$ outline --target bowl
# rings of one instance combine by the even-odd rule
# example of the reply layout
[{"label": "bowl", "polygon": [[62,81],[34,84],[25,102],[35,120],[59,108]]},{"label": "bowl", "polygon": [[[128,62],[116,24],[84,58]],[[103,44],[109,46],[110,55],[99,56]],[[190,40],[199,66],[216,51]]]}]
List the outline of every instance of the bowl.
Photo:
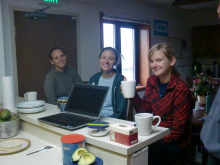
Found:
[{"label": "bowl", "polygon": [[18,135],[19,132],[20,118],[16,113],[11,112],[11,115],[14,115],[18,117],[19,118],[11,121],[0,122],[0,138],[8,138]]},{"label": "bowl", "polygon": [[89,134],[92,136],[104,136],[108,134],[109,130],[109,124],[108,122],[98,121],[93,121],[95,122],[91,122],[87,124]]}]

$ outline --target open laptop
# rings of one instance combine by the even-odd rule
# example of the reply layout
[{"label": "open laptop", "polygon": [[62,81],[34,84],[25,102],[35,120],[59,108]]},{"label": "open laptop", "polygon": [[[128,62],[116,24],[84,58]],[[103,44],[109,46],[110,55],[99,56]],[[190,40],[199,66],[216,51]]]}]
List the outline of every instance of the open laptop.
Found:
[{"label": "open laptop", "polygon": [[101,86],[90,85],[80,84],[74,84],[69,96],[69,98],[64,109],[64,112],[57,114],[44,117],[40,118],[37,119],[40,121],[52,125],[66,129],[71,130],[75,130],[86,126],[87,124],[88,123],[99,119],[102,107],[108,91],[109,87]]}]

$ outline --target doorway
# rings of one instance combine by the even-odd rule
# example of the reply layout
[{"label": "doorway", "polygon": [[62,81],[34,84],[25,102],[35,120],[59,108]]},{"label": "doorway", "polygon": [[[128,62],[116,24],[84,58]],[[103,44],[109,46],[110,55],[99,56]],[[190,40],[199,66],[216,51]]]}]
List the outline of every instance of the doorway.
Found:
[{"label": "doorway", "polygon": [[44,100],[45,98],[43,84],[44,86],[44,80],[46,73],[50,70],[51,66],[49,59],[49,52],[53,47],[57,46],[62,48],[65,52],[67,56],[67,64],[77,70],[77,37],[76,20],[74,16],[61,15],[47,14],[45,18],[39,18],[35,19],[26,17],[26,12],[18,11],[14,11],[15,36],[16,50],[17,65],[18,83],[19,96],[23,97],[24,93],[31,91],[38,91],[38,100]]}]

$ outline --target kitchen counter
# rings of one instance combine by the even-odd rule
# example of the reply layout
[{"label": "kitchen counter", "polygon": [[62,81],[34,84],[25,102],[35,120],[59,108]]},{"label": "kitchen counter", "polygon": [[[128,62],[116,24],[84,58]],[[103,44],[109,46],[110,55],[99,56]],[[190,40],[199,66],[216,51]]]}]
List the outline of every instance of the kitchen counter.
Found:
[{"label": "kitchen counter", "polygon": [[[16,153],[5,155],[0,155],[0,164],[5,165],[50,165],[61,165],[62,159],[62,152],[61,148],[52,144],[42,140],[42,139],[36,137],[22,131],[20,131],[18,135],[12,138],[24,138],[30,140],[31,143],[29,148],[26,149],[22,151]],[[49,145],[55,147],[52,149],[47,151],[39,152],[29,155],[25,155],[27,154]],[[6,140],[4,139],[0,139],[0,141],[2,140]]]},{"label": "kitchen counter", "polygon": [[[37,121],[38,118],[46,116],[55,114],[60,112],[56,105],[45,104],[46,109],[42,112],[31,114],[19,114],[21,118],[20,129],[25,132],[34,136],[44,141],[51,143],[56,146],[61,147],[60,139],[63,135],[72,134],[81,134],[85,136],[86,147],[89,151],[102,158],[105,164],[112,164],[129,165],[131,164],[132,154],[146,147],[150,144],[162,138],[170,133],[170,131],[168,128],[158,127],[148,136],[138,136],[138,143],[134,144],[135,145],[129,146],[124,145],[114,142],[110,141],[109,135],[102,137],[93,137],[88,134],[87,126],[83,128],[73,131],[71,131],[60,128],[44,123]],[[116,123],[128,124],[132,122],[106,117],[101,117],[99,120],[108,122],[111,124]],[[25,101],[25,99],[18,96],[15,100],[16,104]]]}]

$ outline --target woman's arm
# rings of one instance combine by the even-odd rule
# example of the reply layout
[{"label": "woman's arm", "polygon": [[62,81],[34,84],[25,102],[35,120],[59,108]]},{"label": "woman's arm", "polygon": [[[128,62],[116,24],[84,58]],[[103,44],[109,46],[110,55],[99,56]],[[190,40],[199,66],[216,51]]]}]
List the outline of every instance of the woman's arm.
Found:
[{"label": "woman's arm", "polygon": [[83,82],[77,71],[73,70],[75,71],[74,74],[74,82],[72,83],[83,83]]},{"label": "woman's arm", "polygon": [[192,95],[190,90],[186,87],[185,88],[185,89],[180,90],[174,94],[174,112],[173,123],[172,128],[170,134],[165,137],[162,139],[165,143],[169,143],[174,141],[178,141],[180,139],[185,135],[183,134],[189,133],[189,126],[191,117],[192,105]]},{"label": "woman's arm", "polygon": [[143,97],[143,98],[142,100],[136,91],[136,93],[134,98],[131,98],[129,99],[131,104],[132,104],[137,113],[145,113],[145,112],[149,113],[153,112],[151,111],[151,107],[149,101],[147,101],[147,97],[150,97],[148,96],[149,92],[149,86],[146,86],[145,93]]},{"label": "woman's arm", "polygon": [[127,107],[127,103],[128,99],[124,98],[123,94],[121,94],[121,90],[120,87],[118,87],[116,93],[117,96],[115,96],[115,105],[112,105],[114,110],[114,106],[115,106],[115,110],[113,115],[109,116],[111,117],[120,119],[124,119],[124,120],[126,119]]},{"label": "woman's arm", "polygon": [[45,78],[44,86],[44,90],[46,99],[46,102],[50,104],[57,104],[56,91],[55,93],[56,88],[56,84],[52,76],[48,74],[47,74]]}]

